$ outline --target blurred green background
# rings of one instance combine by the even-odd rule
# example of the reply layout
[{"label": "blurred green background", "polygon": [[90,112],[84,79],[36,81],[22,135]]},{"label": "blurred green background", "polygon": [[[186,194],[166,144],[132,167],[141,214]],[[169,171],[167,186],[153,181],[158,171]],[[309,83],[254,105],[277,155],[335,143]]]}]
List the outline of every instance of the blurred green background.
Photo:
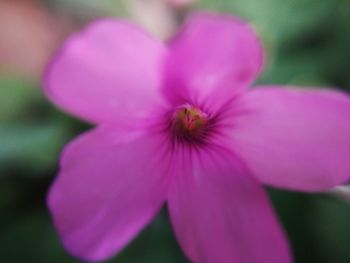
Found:
[{"label": "blurred green background", "polygon": [[[51,54],[70,33],[77,30],[89,21],[98,17],[115,15],[133,18],[126,1],[110,0],[0,0],[0,262],[57,263],[80,262],[68,255],[61,246],[53,228],[45,204],[46,192],[55,175],[60,150],[72,138],[89,127],[54,108],[43,96],[40,89],[40,76]],[[194,7],[234,13],[251,21],[263,39],[267,56],[266,70],[257,82],[262,83],[334,87],[350,91],[350,0],[202,0]],[[291,241],[297,263],[350,263],[350,206],[345,201],[330,194],[309,195],[269,189],[272,200]],[[121,254],[110,261],[117,263],[176,263],[187,262],[175,240],[165,210]]]}]

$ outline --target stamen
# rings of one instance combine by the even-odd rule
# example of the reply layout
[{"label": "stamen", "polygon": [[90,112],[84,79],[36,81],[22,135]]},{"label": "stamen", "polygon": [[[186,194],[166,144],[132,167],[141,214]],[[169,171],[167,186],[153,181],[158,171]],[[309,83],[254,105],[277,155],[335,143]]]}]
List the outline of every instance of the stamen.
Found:
[{"label": "stamen", "polygon": [[174,113],[173,120],[173,132],[176,137],[188,141],[199,141],[203,136],[205,132],[207,126],[208,120],[208,114],[204,113],[199,109],[189,104],[184,104],[176,109]]}]

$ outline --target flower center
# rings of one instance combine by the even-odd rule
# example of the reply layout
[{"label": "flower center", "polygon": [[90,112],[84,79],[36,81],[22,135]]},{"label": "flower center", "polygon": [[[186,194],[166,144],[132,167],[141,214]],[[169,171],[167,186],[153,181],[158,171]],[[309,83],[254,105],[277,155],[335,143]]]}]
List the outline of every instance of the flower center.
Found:
[{"label": "flower center", "polygon": [[205,134],[208,122],[208,115],[196,107],[189,104],[184,104],[177,108],[174,113],[173,118],[173,130],[174,134],[177,138],[182,139],[188,141],[198,141],[202,139]]}]

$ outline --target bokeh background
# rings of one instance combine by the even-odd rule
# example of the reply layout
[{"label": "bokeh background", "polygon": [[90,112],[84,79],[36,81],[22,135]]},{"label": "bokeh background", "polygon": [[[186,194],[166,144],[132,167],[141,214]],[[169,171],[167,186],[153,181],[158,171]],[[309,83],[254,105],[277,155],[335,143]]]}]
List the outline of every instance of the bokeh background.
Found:
[{"label": "bokeh background", "polygon": [[[88,126],[54,108],[43,96],[40,86],[40,80],[47,61],[67,35],[78,30],[91,20],[105,16],[122,16],[136,21],[152,31],[157,37],[164,38],[170,36],[176,26],[169,18],[175,11],[178,19],[197,8],[234,13],[251,21],[262,38],[267,54],[266,70],[257,82],[306,86],[325,86],[350,91],[350,0],[202,0],[188,7],[165,7],[156,0],[0,0],[0,262],[53,263],[79,262],[64,251],[52,226],[45,204],[45,195],[55,175],[60,151],[64,145],[76,135],[88,129]],[[327,193],[312,195],[269,189],[272,200],[291,241],[297,263],[350,263],[350,203],[338,195]],[[165,208],[150,226],[118,256],[109,261],[117,263],[188,263],[174,239]]]}]

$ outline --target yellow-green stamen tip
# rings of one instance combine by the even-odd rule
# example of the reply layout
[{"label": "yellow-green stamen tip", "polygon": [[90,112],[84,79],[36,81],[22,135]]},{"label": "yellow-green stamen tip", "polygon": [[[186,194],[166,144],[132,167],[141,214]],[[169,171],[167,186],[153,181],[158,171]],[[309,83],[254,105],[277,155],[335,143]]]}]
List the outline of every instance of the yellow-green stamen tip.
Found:
[{"label": "yellow-green stamen tip", "polygon": [[199,109],[193,106],[186,104],[181,106],[180,106],[175,113],[175,124],[177,129],[183,132],[189,133],[190,134],[194,134],[201,131],[205,126],[207,124],[208,116]]}]

